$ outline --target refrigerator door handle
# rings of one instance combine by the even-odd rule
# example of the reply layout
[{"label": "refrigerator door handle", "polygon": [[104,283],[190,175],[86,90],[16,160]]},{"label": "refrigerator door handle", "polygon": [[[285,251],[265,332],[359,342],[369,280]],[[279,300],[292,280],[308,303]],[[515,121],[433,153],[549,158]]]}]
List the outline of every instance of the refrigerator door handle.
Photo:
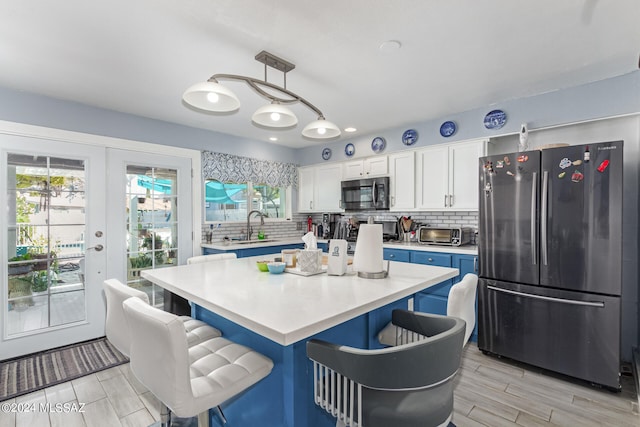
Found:
[{"label": "refrigerator door handle", "polygon": [[537,264],[538,242],[538,237],[536,231],[536,223],[537,201],[537,172],[533,172],[532,177],[532,186],[531,209],[531,230],[532,252],[532,264],[535,265]]},{"label": "refrigerator door handle", "polygon": [[548,200],[547,202],[548,195],[549,172],[544,170],[543,174],[541,210],[541,242],[542,262],[544,266],[548,265],[548,257],[547,238],[548,226],[547,222],[548,212]]},{"label": "refrigerator door handle", "polygon": [[487,289],[495,291],[524,297],[528,298],[537,299],[561,303],[565,304],[585,306],[604,308],[604,302],[598,301],[593,302],[591,301],[580,301],[560,298],[550,297],[539,295],[524,293],[507,289],[504,289],[489,285]]}]

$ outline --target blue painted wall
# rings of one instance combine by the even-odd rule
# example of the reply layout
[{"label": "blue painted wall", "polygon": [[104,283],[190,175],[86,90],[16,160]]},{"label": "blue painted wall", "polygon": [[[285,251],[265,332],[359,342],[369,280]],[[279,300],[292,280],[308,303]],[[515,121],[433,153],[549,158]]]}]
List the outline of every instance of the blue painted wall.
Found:
[{"label": "blue painted wall", "polygon": [[293,149],[273,144],[241,138],[216,132],[199,129],[104,109],[0,87],[0,120],[22,123],[79,132],[200,150],[204,150],[251,157],[274,161],[295,162],[295,153]]},{"label": "blue painted wall", "polygon": [[[386,139],[387,145],[384,154],[407,149],[402,143],[402,135],[405,130],[412,128],[418,130],[419,138],[412,148],[484,137],[488,138],[502,135],[518,133],[520,124],[527,123],[530,129],[535,129],[622,115],[640,113],[640,70],[618,77],[525,98],[517,99],[415,124],[409,124],[374,134],[369,134],[327,143],[319,146],[298,149],[296,154],[299,164],[304,165],[322,163],[321,151],[325,147],[331,148],[332,156],[329,162],[350,160],[344,153],[344,148],[347,143],[353,143],[356,150],[353,158],[367,157],[375,155],[371,149],[371,142],[374,137],[381,136]],[[502,109],[507,115],[507,123],[502,129],[490,131],[483,126],[484,115],[494,109]],[[448,119],[457,123],[457,131],[453,136],[446,138],[440,136],[439,129],[442,123]]]}]

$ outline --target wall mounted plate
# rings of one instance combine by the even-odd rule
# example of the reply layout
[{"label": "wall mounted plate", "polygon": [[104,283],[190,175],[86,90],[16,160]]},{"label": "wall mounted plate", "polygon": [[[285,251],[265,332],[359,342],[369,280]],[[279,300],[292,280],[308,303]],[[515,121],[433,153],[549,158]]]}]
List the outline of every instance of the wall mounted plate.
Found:
[{"label": "wall mounted plate", "polygon": [[355,152],[355,148],[353,144],[351,143],[349,143],[345,145],[345,149],[344,151],[346,156],[349,157],[353,156]]},{"label": "wall mounted plate", "polygon": [[449,137],[453,135],[456,131],[457,128],[455,122],[451,121],[447,121],[441,124],[440,131],[441,136],[445,137]]},{"label": "wall mounted plate", "polygon": [[402,136],[402,140],[403,144],[409,146],[414,144],[418,139],[418,133],[417,131],[413,129],[409,129],[404,132]]},{"label": "wall mounted plate", "polygon": [[382,137],[377,137],[372,140],[371,147],[374,153],[379,153],[383,151],[385,149],[386,145],[386,140]]},{"label": "wall mounted plate", "polygon": [[329,160],[331,156],[332,152],[330,148],[327,147],[322,150],[322,158],[325,160]]},{"label": "wall mounted plate", "polygon": [[485,128],[493,130],[494,129],[498,129],[502,128],[505,124],[507,119],[505,112],[501,110],[492,110],[485,116],[484,120],[484,124]]}]

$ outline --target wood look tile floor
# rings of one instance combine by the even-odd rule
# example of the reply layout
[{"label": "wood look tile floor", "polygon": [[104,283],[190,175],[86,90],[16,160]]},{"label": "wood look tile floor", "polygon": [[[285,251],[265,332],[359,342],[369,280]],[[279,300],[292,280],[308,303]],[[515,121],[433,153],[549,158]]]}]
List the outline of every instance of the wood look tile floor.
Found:
[{"label": "wood look tile floor", "polygon": [[[636,427],[640,426],[638,402],[633,377],[623,376],[623,389],[621,393],[614,393],[538,372],[534,369],[483,355],[472,342],[465,350],[461,368],[456,378],[456,383],[453,421],[457,427],[477,426],[499,427],[504,426],[595,426]],[[84,403],[83,412],[0,412],[0,427],[119,427],[147,426],[159,418],[159,401],[135,379],[127,363],[126,364],[1,403],[31,404]]]}]

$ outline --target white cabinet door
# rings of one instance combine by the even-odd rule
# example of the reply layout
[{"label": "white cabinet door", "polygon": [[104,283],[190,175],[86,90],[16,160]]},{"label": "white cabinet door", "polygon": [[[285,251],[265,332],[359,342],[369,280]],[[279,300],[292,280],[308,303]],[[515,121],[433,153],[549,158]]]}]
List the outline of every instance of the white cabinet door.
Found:
[{"label": "white cabinet door", "polygon": [[484,141],[460,144],[451,146],[449,150],[449,180],[450,198],[448,206],[455,210],[474,210],[478,209],[478,158],[484,155]]},{"label": "white cabinet door", "polygon": [[395,154],[389,156],[390,192],[391,200],[390,207],[390,211],[407,210],[415,209],[415,190],[416,186],[415,171],[415,151]]},{"label": "white cabinet door", "polygon": [[367,176],[382,176],[388,174],[388,161],[387,156],[380,156],[372,158],[365,159],[364,169]]},{"label": "white cabinet door", "polygon": [[315,180],[315,167],[309,167],[305,168],[299,168],[298,193],[298,212],[312,212],[314,208],[313,204],[314,202]]},{"label": "white cabinet door", "polygon": [[350,161],[343,164],[343,179],[347,180],[381,176],[385,176],[389,173],[387,156],[378,156],[376,157],[359,160]]},{"label": "white cabinet door", "polygon": [[484,139],[474,141],[429,147],[417,152],[418,157],[416,181],[418,198],[417,207],[422,209],[452,211],[463,210],[478,210],[478,180],[477,176],[478,158],[484,155],[486,142]]},{"label": "white cabinet door", "polygon": [[316,168],[315,181],[315,201],[313,210],[317,212],[337,212],[341,211],[341,192],[342,170],[342,165],[338,163],[334,164],[319,166]]},{"label": "white cabinet door", "polygon": [[418,194],[417,207],[423,209],[445,209],[448,201],[449,189],[448,185],[449,165],[448,159],[449,151],[448,146],[435,146],[421,150],[417,152],[418,159],[416,181],[418,188]]},{"label": "white cabinet door", "polygon": [[356,161],[351,161],[343,163],[343,172],[345,180],[355,179],[359,179],[363,177],[364,171],[364,164],[363,160],[354,160]]}]

